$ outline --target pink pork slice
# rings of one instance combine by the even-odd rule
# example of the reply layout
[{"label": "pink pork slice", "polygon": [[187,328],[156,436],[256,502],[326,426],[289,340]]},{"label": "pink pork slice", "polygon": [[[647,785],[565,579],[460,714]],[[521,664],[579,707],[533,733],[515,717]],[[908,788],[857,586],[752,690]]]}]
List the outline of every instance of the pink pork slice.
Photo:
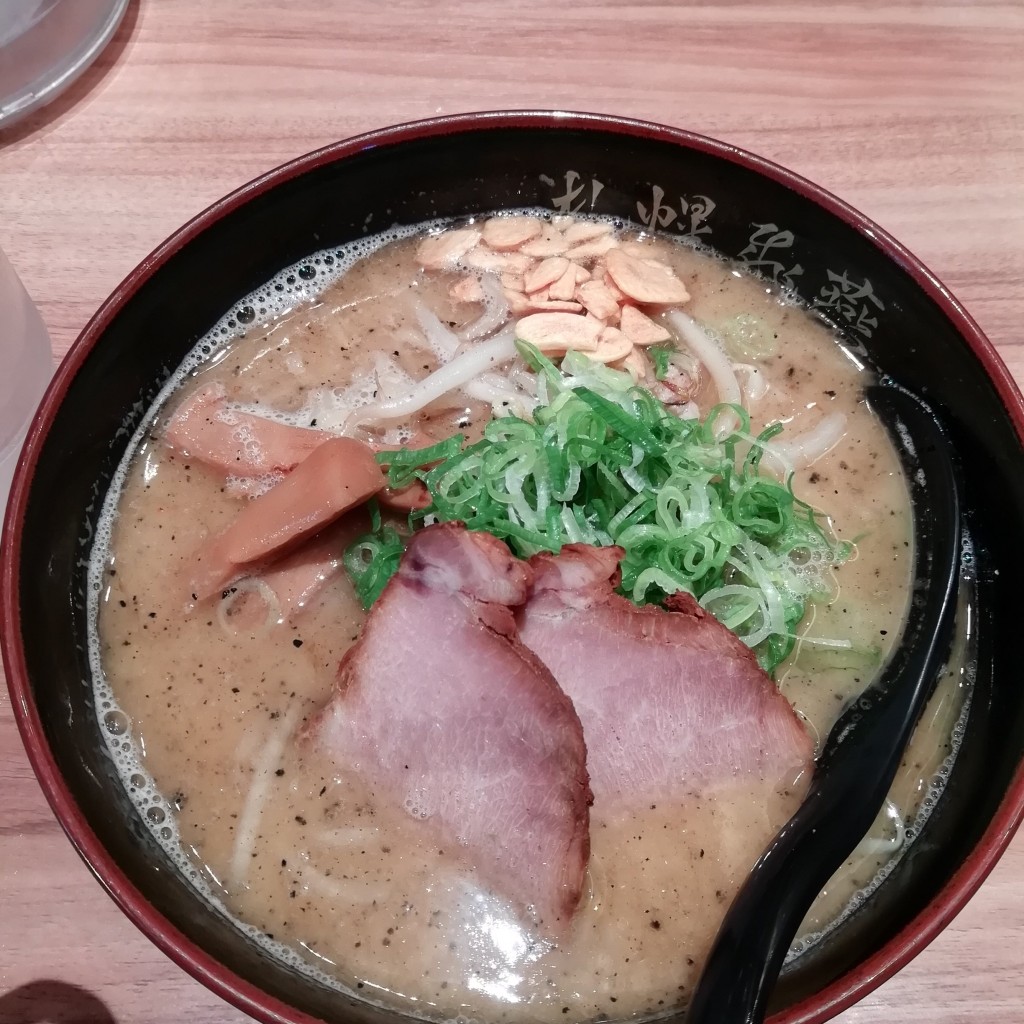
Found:
[{"label": "pink pork slice", "polygon": [[591,782],[596,801],[645,800],[700,791],[716,783],[746,774],[788,782],[812,767],[813,742],[790,705],[757,662],[753,652],[687,595],[676,595],[671,612],[654,606],[638,607],[612,591],[622,549],[568,545],[558,557],[541,553],[530,560],[534,571],[533,595],[517,616],[521,639],[549,668],[573,702],[585,728]]},{"label": "pink pork slice", "polygon": [[412,538],[399,568],[368,617],[361,638],[342,661],[333,697],[310,727],[313,737],[338,765],[356,770],[376,788],[388,789],[409,814],[435,827],[442,841],[457,844],[483,880],[555,930],[570,918],[580,899],[589,853],[589,788],[582,726],[572,704],[539,659],[519,643],[510,607],[526,601],[531,574],[530,566],[512,557],[504,544],[487,534],[466,531],[459,523],[427,527]]}]

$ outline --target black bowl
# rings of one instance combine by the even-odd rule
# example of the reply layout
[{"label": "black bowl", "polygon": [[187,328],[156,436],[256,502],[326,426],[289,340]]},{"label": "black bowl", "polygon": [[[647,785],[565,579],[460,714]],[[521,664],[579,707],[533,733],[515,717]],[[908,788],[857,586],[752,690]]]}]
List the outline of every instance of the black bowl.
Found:
[{"label": "black bowl", "polygon": [[195,218],[140,264],[96,314],[67,356],[42,403],[17,472],[4,530],[2,560],[2,631],[5,665],[20,730],[41,785],[72,841],[120,906],[162,949],[203,982],[250,1014],[265,1021],[383,1021],[398,1017],[322,986],[266,955],[204,901],[172,865],[138,817],[107,755],[94,712],[86,647],[86,575],[84,566],[104,492],[144,411],[187,352],[233,304],[283,269],[316,252],[388,226],[505,207],[535,206],[607,214],[699,240],[795,292],[843,331],[847,345],[866,363],[926,398],[948,425],[963,466],[966,521],[973,539],[980,614],[975,690],[963,743],[948,785],[923,834],[865,906],[784,973],[773,999],[776,1023],[822,1021],[862,996],[912,958],[950,921],[992,868],[1024,813],[1024,695],[1016,665],[1018,633],[1016,581],[1024,576],[1024,553],[1016,539],[1024,516],[1024,402],[991,345],[945,287],[886,233],[820,188],[758,157],[706,138],[655,125],[590,115],[527,112],[469,115],[401,126],[342,142],[296,160],[239,189]]}]

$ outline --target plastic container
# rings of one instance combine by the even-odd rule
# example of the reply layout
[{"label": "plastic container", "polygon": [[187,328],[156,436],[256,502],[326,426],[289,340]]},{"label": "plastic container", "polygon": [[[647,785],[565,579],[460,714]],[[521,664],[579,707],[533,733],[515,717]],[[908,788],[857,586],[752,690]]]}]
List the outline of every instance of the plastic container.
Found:
[{"label": "plastic container", "polygon": [[129,0],[0,0],[0,128],[5,128],[54,99],[86,70],[113,37],[126,11]]},{"label": "plastic container", "polygon": [[53,362],[50,338],[39,313],[4,253],[0,249],[0,510],[6,508],[8,494],[20,451],[30,422],[53,371]]}]

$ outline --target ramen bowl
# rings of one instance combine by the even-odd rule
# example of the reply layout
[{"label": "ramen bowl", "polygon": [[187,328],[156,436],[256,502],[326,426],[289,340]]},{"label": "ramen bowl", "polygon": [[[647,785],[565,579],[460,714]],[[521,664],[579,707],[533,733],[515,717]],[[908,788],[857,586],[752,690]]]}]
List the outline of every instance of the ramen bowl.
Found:
[{"label": "ramen bowl", "polygon": [[1024,403],[1000,359],[971,318],[934,276],[886,232],[821,188],[757,156],[700,136],[652,124],[584,114],[519,112],[467,115],[398,126],[337,143],[271,171],[205,210],[142,261],[93,317],[59,369],[35,418],[17,472],[3,532],[1,638],[13,706],[33,769],[68,837],[120,907],[158,946],[200,981],[257,1019],[276,1022],[393,1021],[402,1015],[322,984],[271,955],[204,898],[168,857],[134,807],[108,754],[93,703],[88,645],[88,557],[104,495],[144,413],[191,348],[247,294],[312,254],[389,227],[506,208],[542,207],[562,214],[595,213],[707,245],[796,295],[838,329],[850,356],[924,398],[946,425],[960,468],[976,620],[972,696],[956,761],[923,831],[863,907],[786,967],[772,999],[774,1024],[822,1022],[863,996],[919,953],[964,905],[998,859],[1024,813],[1024,697],[1016,666],[1016,580],[1024,576],[1024,553],[1016,539],[1024,517]]}]

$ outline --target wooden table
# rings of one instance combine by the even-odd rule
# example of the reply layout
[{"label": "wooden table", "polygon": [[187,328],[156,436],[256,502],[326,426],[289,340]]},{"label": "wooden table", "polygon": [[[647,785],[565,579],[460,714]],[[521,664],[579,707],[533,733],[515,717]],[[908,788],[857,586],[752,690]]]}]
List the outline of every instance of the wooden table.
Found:
[{"label": "wooden table", "polygon": [[[683,126],[755,150],[823,184],[889,229],[934,270],[971,310],[1022,384],[1024,371],[1024,5],[963,0],[733,1],[707,5],[593,0],[580,3],[374,0],[135,0],[115,40],[93,68],[54,105],[0,135],[0,243],[39,305],[60,358],[103,298],[162,239],[208,203],[271,166],[336,139],[399,121],[469,110],[534,107],[596,110]],[[212,995],[157,951],[117,910],[72,851],[40,794],[23,752],[5,691],[0,696],[0,1024],[36,1022],[234,1024],[247,1018]],[[1019,1024],[1024,1016],[1024,832],[968,907],[913,964],[838,1019],[844,1024],[887,1022]]]}]

